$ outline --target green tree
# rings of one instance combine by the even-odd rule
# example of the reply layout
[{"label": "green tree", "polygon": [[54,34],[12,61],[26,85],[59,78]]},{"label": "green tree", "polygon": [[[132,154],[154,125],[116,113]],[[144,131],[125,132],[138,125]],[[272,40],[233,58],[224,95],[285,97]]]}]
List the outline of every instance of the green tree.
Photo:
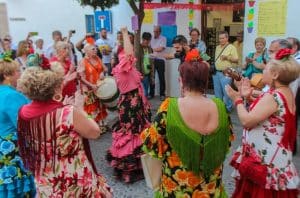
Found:
[{"label": "green tree", "polygon": [[[152,2],[152,0],[127,0],[127,2],[131,8],[133,10],[134,14],[138,16],[138,30],[135,32],[134,49],[138,49],[138,44],[139,46],[140,40],[141,28],[143,20],[145,15],[144,10],[144,3],[147,2]],[[119,0],[76,0],[83,6],[90,6],[94,8],[95,11],[98,7],[99,8],[103,10],[106,8],[108,8],[108,9],[114,6],[115,5],[119,4]],[[161,3],[172,3],[176,1],[177,0],[161,0]],[[135,53],[136,57],[139,57],[139,50],[135,50]]]}]

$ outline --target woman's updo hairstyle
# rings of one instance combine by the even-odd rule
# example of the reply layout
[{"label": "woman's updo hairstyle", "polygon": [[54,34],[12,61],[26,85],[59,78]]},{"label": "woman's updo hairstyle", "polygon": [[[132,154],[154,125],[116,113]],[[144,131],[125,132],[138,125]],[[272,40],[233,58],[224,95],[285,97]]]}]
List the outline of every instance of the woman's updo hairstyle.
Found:
[{"label": "woman's updo hairstyle", "polygon": [[42,66],[32,66],[26,69],[23,73],[21,77],[18,81],[18,87],[26,96],[32,100],[42,101],[46,101],[52,99],[58,89],[60,89],[62,85],[64,71],[62,66],[60,63],[56,62],[51,63],[51,66],[49,63],[45,63],[46,59],[44,59],[43,63],[39,64]]},{"label": "woman's updo hairstyle", "polygon": [[179,73],[182,80],[183,87],[185,90],[194,91],[198,92],[205,93],[205,92],[207,88],[209,75],[209,68],[207,64],[208,63],[203,62],[201,58],[197,49],[192,49],[191,51],[187,53],[185,61],[179,67]]}]

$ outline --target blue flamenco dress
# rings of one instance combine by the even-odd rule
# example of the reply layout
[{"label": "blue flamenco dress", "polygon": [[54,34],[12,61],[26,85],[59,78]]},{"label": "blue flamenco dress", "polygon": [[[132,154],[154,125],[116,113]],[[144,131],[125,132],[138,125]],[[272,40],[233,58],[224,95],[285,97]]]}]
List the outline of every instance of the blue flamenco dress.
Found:
[{"label": "blue flamenco dress", "polygon": [[18,112],[20,107],[29,102],[27,98],[19,92],[12,87],[7,85],[0,85],[0,198],[5,198],[34,197],[36,192],[35,187],[33,175],[29,171],[24,168],[22,160],[19,155],[19,151],[17,143],[17,122]]}]

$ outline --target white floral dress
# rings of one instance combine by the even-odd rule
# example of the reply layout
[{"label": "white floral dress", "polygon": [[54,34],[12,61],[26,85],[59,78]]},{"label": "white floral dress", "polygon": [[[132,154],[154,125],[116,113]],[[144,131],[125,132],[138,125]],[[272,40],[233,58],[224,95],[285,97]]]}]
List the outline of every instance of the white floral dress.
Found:
[{"label": "white floral dress", "polygon": [[[285,120],[284,118],[287,113],[288,109],[284,105],[285,100],[281,94],[275,91],[271,91],[267,93],[272,94],[278,106],[278,110],[266,120],[260,123],[256,127],[249,129],[244,129],[242,139],[242,146],[240,146],[234,154],[233,161],[238,164],[242,161],[243,146],[246,147],[251,150],[249,151],[258,159],[264,164],[271,164],[267,166],[268,170],[265,189],[282,190],[293,189],[297,189],[299,182],[299,177],[296,169],[292,161],[292,151],[288,150],[284,146],[280,144],[284,132],[285,126]],[[235,169],[231,175],[237,179],[241,178],[240,177],[239,170]],[[255,104],[251,104],[249,109],[252,109]],[[277,148],[278,150],[276,154]]]},{"label": "white floral dress", "polygon": [[[52,168],[53,156],[48,151],[48,155],[43,157],[42,160],[47,160],[45,169],[38,174],[35,174],[35,178],[37,186],[37,193],[38,197],[50,198],[65,197],[75,198],[79,197],[100,198],[107,198],[112,197],[112,193],[108,185],[107,185],[104,177],[94,172],[91,164],[87,157],[83,144],[83,139],[77,132],[73,130],[73,106],[68,105],[57,111],[59,116],[60,111],[61,115],[59,126],[56,135],[56,142],[55,169]],[[44,153],[45,145],[42,144],[41,152]],[[48,142],[46,148],[51,145]]]}]

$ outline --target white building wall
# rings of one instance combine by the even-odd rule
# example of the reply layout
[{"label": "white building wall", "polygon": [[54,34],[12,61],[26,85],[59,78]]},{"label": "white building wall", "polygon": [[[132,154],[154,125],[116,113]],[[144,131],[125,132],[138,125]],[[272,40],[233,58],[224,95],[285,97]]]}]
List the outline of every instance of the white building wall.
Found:
[{"label": "white building wall", "polygon": [[[76,0],[0,0],[0,3],[6,3],[9,27],[9,35],[10,33],[16,42],[26,38],[28,32],[38,32],[40,37],[44,38],[46,45],[52,42],[51,33],[54,30],[60,30],[65,36],[71,28],[77,30],[72,39],[74,41],[79,40],[85,33],[85,14],[93,14],[93,9],[89,7],[81,7]],[[123,26],[128,26],[131,31],[131,16],[133,16],[133,12],[126,1],[121,0],[120,4],[110,9],[112,12],[112,19],[113,35]],[[188,10],[177,10],[177,16],[178,34],[182,34],[188,36]],[[153,20],[154,24],[145,24],[142,29],[144,31],[150,31],[152,34],[153,25],[157,23],[157,12],[170,10],[168,9],[156,9],[154,12],[154,18]],[[195,12],[194,19],[194,26],[200,28],[201,26],[201,20],[200,12]],[[181,3],[189,1],[187,0],[180,0]]]},{"label": "white building wall", "polygon": [[[12,36],[15,43],[26,38],[28,32],[38,32],[40,37],[44,39],[44,45],[45,47],[52,43],[52,38],[51,33],[55,30],[60,30],[64,36],[67,36],[69,30],[76,30],[76,32],[71,39],[74,44],[85,35],[85,15],[87,14],[91,15],[95,11],[90,7],[81,7],[77,0],[0,0],[0,3],[6,3],[8,19],[9,29],[8,33]],[[126,0],[120,0],[120,4],[110,9],[112,12],[112,25],[113,35],[109,35],[109,37],[115,38],[116,32],[122,27],[126,25],[131,32],[131,17],[133,16],[133,12]],[[180,62],[176,60],[172,60],[170,61],[166,61],[166,77],[167,95],[174,96],[179,96],[178,77],[178,73],[177,68]],[[177,14],[176,18],[177,26],[177,33],[184,35],[189,39],[188,20],[189,22],[188,11],[190,10],[176,10]],[[169,11],[169,9],[164,8],[162,9],[155,9],[153,16],[153,24],[144,24],[141,31],[147,31],[153,33],[153,27],[157,22],[157,13],[163,11]],[[195,27],[200,29],[201,25],[201,12],[195,10],[193,22]],[[189,0],[179,0],[178,3],[187,3]],[[195,0],[195,4],[199,2],[199,0]]]}]

